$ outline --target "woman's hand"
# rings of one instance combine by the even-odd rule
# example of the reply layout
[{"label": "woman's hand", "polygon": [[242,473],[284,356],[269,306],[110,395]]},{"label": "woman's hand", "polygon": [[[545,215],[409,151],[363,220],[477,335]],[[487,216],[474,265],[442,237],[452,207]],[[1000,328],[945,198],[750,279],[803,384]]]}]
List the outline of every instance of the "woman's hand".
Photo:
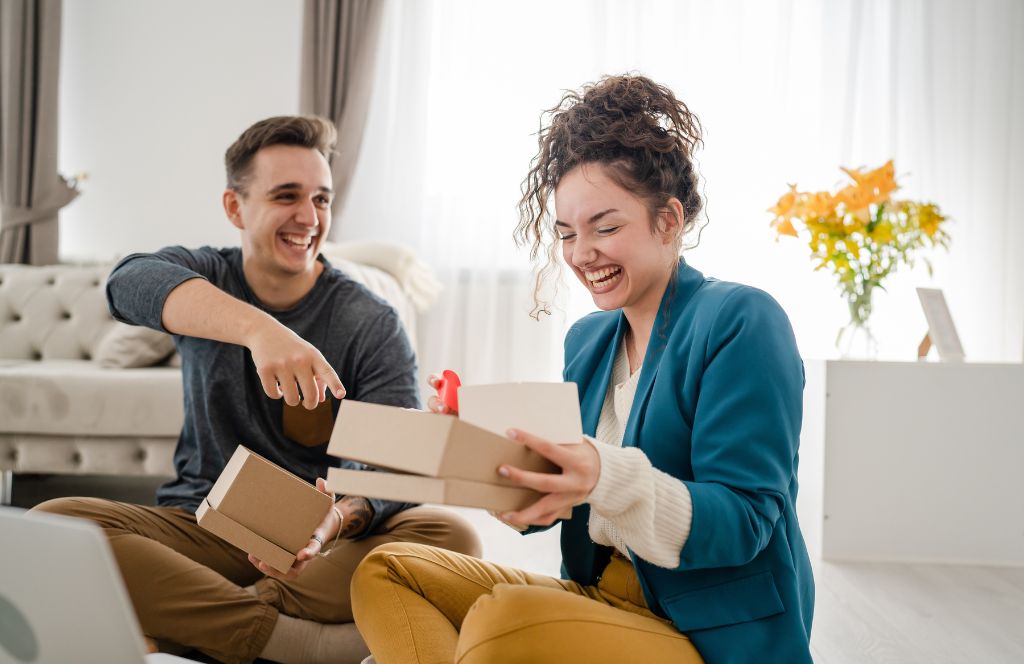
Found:
[{"label": "woman's hand", "polygon": [[[456,414],[451,411],[446,404],[443,403],[437,393],[428,399],[428,411],[440,414]],[[430,374],[428,377],[428,384],[436,391],[440,388],[442,381],[442,377],[437,374]]]},{"label": "woman's hand", "polygon": [[541,525],[551,525],[574,506],[585,502],[596,484],[600,475],[600,458],[595,448],[587,441],[569,444],[557,444],[518,430],[513,429],[508,432],[509,437],[522,443],[527,447],[561,467],[561,473],[541,473],[528,471],[506,465],[499,467],[498,474],[521,486],[546,494],[539,500],[525,509],[501,514],[498,518],[514,526]]},{"label": "woman's hand", "polygon": [[[314,531],[307,546],[297,552],[296,559],[292,566],[287,573],[282,573],[251,554],[248,557],[249,561],[265,575],[284,580],[289,580],[297,578],[310,562],[321,550],[325,542],[331,542],[342,527],[342,522],[338,511],[334,509],[332,503],[332,508],[321,523]],[[334,494],[326,490],[326,481],[322,478],[317,478],[316,483],[317,490],[330,496],[334,503]]]}]

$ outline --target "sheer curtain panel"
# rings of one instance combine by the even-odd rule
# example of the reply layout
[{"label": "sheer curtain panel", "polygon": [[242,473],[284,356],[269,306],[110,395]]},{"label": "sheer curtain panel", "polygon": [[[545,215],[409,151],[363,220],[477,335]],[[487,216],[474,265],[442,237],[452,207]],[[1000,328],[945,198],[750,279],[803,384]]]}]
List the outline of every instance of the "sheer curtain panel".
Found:
[{"label": "sheer curtain panel", "polygon": [[333,121],[339,131],[336,154],[330,159],[335,193],[333,207],[335,213],[343,207],[362,142],[380,32],[382,4],[379,0],[306,0],[304,7],[302,69],[300,96],[300,112],[323,116]]},{"label": "sheer curtain panel", "polygon": [[873,166],[895,158],[904,196],[936,201],[954,219],[950,254],[933,254],[935,273],[903,270],[878,295],[873,321],[882,359],[912,360],[926,324],[916,300],[915,285],[944,288],[970,360],[1020,360],[1024,333],[1024,269],[1016,257],[1024,253],[1024,216],[1013,195],[1014,184],[1024,181],[1024,39],[1024,3],[1008,0],[928,2],[924,0],[749,0],[527,1],[505,4],[452,0],[388,1],[384,8],[382,36],[362,150],[337,229],[344,239],[376,238],[407,243],[440,272],[446,291],[420,331],[423,369],[456,368],[468,382],[553,378],[560,373],[563,328],[592,307],[582,285],[566,281],[556,313],[539,324],[528,317],[532,287],[528,257],[511,242],[520,183],[534,154],[540,111],[556,104],[562,91],[611,73],[639,71],[672,88],[702,118],[707,146],[699,155],[709,222],[687,259],[706,274],[751,284],[770,292],[789,312],[804,357],[835,357],[835,333],[849,315],[828,273],[814,271],[803,242],[775,240],[766,211],[793,181],[807,188],[829,189],[844,177],[839,166]]}]

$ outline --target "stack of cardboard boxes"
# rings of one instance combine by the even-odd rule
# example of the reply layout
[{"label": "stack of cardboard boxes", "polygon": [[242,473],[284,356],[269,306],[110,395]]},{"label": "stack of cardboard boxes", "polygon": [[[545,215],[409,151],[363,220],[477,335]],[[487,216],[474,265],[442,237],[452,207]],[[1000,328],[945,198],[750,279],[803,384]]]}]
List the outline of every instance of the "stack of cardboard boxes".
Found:
[{"label": "stack of cardboard boxes", "polygon": [[[559,467],[504,434],[513,427],[557,443],[580,442],[582,433],[576,385],[569,383],[523,383],[461,387],[459,391],[460,417],[345,400],[341,403],[328,448],[328,454],[376,467],[376,472],[329,468],[326,487],[334,493],[409,502],[468,506],[500,512],[523,509],[542,497],[540,493],[518,486],[497,474],[498,466],[508,465],[535,472],[559,473]],[[200,525],[284,572],[330,509],[331,499],[300,479],[240,446],[197,514]]]}]

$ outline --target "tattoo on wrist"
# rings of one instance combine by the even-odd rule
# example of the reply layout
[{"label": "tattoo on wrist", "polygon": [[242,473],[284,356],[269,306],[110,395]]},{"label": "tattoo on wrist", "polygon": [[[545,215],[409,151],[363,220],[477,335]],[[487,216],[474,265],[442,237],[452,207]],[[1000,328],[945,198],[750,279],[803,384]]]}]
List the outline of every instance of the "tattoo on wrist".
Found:
[{"label": "tattoo on wrist", "polygon": [[363,497],[347,496],[339,502],[344,504],[347,517],[344,521],[341,531],[340,536],[344,538],[351,538],[362,534],[368,527],[373,517],[374,511],[368,500]]}]

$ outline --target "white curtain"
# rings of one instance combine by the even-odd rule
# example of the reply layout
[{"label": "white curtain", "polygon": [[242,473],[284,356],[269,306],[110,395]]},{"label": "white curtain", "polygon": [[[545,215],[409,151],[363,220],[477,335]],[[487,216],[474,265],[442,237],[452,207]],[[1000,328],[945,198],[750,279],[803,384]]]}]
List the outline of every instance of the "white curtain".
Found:
[{"label": "white curtain", "polygon": [[878,298],[873,321],[882,359],[911,359],[926,326],[913,286],[943,287],[970,360],[1019,360],[1024,340],[1023,214],[1012,205],[1011,188],[1021,182],[1024,147],[1024,45],[1024,3],[1009,1],[734,0],[730,2],[573,0],[497,3],[462,0],[389,0],[384,17],[382,48],[365,137],[349,199],[338,221],[341,239],[384,239],[408,244],[438,270],[447,290],[419,331],[422,369],[456,368],[468,382],[556,378],[561,368],[561,338],[566,324],[592,307],[581,286],[570,283],[555,315],[538,324],[528,317],[532,290],[528,259],[511,241],[520,183],[535,152],[539,112],[556,104],[562,92],[606,74],[639,71],[672,88],[702,118],[707,146],[700,156],[710,223],[687,259],[706,274],[755,285],[773,294],[790,313],[804,357],[833,357],[835,332],[846,320],[846,308],[827,272],[813,272],[803,243],[773,239],[767,211],[791,181],[808,188],[831,188],[843,177],[838,166],[874,166],[894,157],[905,196],[936,201],[954,219],[952,252],[932,255],[936,268],[933,280],[922,268],[897,274]]}]

